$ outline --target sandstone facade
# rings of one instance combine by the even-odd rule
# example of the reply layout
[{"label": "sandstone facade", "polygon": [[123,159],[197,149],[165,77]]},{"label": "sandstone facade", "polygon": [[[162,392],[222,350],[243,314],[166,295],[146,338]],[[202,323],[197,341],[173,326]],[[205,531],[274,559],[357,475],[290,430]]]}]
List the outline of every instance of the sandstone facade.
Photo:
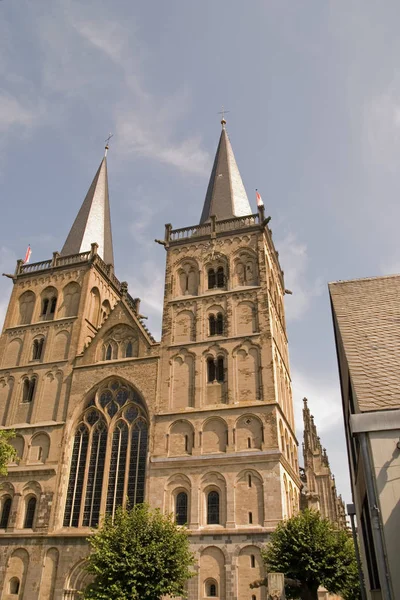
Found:
[{"label": "sandstone facade", "polygon": [[[258,600],[266,598],[264,589],[250,590],[249,583],[264,576],[260,548],[280,520],[298,511],[300,488],[283,299],[285,291],[282,273],[263,208],[245,217],[235,209],[236,165],[224,125],[208,192],[208,204],[215,214],[203,213],[201,225],[175,230],[168,224],[165,235],[166,264],[162,340],[156,343],[144,325],[139,302],[114,275],[113,265],[104,262],[110,235],[98,247],[96,238],[83,252],[78,222],[69,238],[69,251],[77,244],[76,254],[55,254],[51,260],[29,265],[18,263],[0,345],[0,426],[17,430],[14,442],[20,460],[11,466],[0,490],[0,570],[2,599],[74,600],[87,581],[82,566],[89,549],[86,539],[103,514],[126,502],[148,501],[152,506],[176,514],[178,524],[187,524],[197,561],[197,576],[189,582],[189,600],[208,598]],[[231,218],[218,218],[218,203],[230,193]],[[103,179],[104,206],[109,204],[104,160],[96,176]],[[230,179],[232,186],[218,191],[218,175]],[[95,183],[91,188],[94,203],[102,201]]]}]

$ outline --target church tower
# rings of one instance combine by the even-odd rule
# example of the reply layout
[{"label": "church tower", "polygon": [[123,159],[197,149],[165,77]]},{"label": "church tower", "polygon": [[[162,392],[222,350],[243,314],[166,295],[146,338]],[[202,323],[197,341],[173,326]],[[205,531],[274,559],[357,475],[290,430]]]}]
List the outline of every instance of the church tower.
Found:
[{"label": "church tower", "polygon": [[299,510],[299,479],[283,298],[285,291],[283,276],[263,207],[252,213],[227,132],[224,119],[222,129],[199,225],[175,229],[167,224],[165,233],[166,269],[158,400],[153,453],[151,460],[150,499],[152,503],[176,513],[178,523],[188,523],[200,575],[191,581],[189,599],[209,597],[251,599],[265,598],[263,588],[250,592],[249,584],[263,576],[260,548],[279,521]]},{"label": "church tower", "polygon": [[188,527],[198,575],[188,582],[188,600],[201,600],[212,597],[222,600],[265,600],[265,588],[251,590],[249,584],[264,576],[260,549],[279,522],[298,511],[300,487],[283,298],[285,291],[283,276],[263,205],[253,215],[223,120],[221,134],[199,224],[178,229],[166,224],[164,245],[166,252],[165,290],[161,343],[155,341],[143,323],[139,299],[130,296],[126,282],[119,282],[114,272],[106,157],[103,158],[62,249],[49,260],[31,264],[16,263],[12,293],[0,341],[0,427],[17,431],[13,442],[19,456],[0,485],[0,600],[77,600],[88,581],[83,565],[89,550],[87,538],[105,513],[112,514],[118,506],[146,501],[175,516],[177,523]]},{"label": "church tower", "polygon": [[113,512],[118,505],[144,501],[145,495],[149,421],[155,402],[158,355],[158,345],[144,326],[139,311],[139,300],[130,297],[126,282],[120,282],[114,274],[106,158],[104,156],[60,254],[56,251],[50,260],[28,265],[18,261],[13,280],[13,288],[0,342],[0,424],[2,428],[16,430],[13,442],[19,459],[9,466],[7,477],[0,482],[0,586],[2,600],[76,600],[85,585],[84,559],[88,552],[87,537],[105,512]]}]

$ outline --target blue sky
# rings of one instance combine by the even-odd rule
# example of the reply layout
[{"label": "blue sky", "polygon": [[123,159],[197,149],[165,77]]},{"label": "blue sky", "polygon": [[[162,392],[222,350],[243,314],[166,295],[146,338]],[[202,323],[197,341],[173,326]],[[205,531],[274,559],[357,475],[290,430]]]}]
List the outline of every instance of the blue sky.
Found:
[{"label": "blue sky", "polygon": [[[178,1],[86,0],[0,0],[0,184],[1,189],[0,272],[11,272],[30,242],[33,251],[31,262],[49,258],[54,250],[60,250],[102,156],[104,140],[111,130],[114,134],[108,160],[110,191],[117,277],[128,280],[131,294],[142,298],[142,309],[155,336],[159,336],[165,254],[152,240],[163,236],[165,222],[178,227],[198,223],[220,129],[218,112],[225,104],[230,138],[252,206],[256,187],[262,194],[291,295],[286,297],[292,374],[299,426],[302,396],[306,395],[330,458],[340,491],[350,500],[346,458],[341,421],[340,395],[327,287],[327,281],[400,272],[398,236],[400,177],[400,39],[398,35],[399,2],[259,0]],[[0,282],[0,316],[2,320],[12,282],[3,278]]]}]

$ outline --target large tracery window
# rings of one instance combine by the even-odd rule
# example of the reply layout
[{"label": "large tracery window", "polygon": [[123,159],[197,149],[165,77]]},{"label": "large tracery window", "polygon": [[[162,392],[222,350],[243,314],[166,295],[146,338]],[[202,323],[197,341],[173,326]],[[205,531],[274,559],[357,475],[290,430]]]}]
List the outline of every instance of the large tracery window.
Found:
[{"label": "large tracery window", "polygon": [[75,433],[64,518],[64,526],[88,526],[93,527],[97,525],[101,514],[107,513],[114,515],[117,506],[131,506],[144,501],[145,477],[148,440],[148,422],[142,400],[136,392],[121,381],[113,380],[98,390],[87,406]]}]

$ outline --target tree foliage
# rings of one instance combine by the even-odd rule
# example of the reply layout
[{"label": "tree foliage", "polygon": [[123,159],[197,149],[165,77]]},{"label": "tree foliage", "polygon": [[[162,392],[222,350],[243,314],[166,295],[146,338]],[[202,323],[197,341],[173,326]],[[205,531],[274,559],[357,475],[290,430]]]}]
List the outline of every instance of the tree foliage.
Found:
[{"label": "tree foliage", "polygon": [[192,575],[190,568],[195,560],[189,548],[189,542],[186,530],[176,525],[171,516],[165,516],[158,510],[153,511],[145,504],[139,504],[128,510],[118,509],[113,520],[110,516],[106,517],[102,525],[89,540],[92,551],[88,558],[87,571],[94,576],[94,581],[88,586],[83,595],[84,599],[101,600],[159,600],[162,595],[180,596],[184,594],[185,583]]},{"label": "tree foliage", "polygon": [[347,600],[357,600],[360,596],[359,582],[353,542],[346,531],[336,529],[332,522],[322,518],[318,512],[307,509],[288,520],[280,523],[272,535],[270,543],[263,551],[263,557],[268,571],[284,573],[286,578],[296,580],[300,587],[286,586],[287,598],[300,598],[304,600],[317,600],[318,596],[317,591],[319,586],[323,586],[331,593],[341,594]]},{"label": "tree foliage", "polygon": [[12,430],[0,430],[0,476],[6,476],[8,471],[7,466],[11,460],[15,459],[17,454],[15,448],[8,442],[15,437],[15,432]]}]

